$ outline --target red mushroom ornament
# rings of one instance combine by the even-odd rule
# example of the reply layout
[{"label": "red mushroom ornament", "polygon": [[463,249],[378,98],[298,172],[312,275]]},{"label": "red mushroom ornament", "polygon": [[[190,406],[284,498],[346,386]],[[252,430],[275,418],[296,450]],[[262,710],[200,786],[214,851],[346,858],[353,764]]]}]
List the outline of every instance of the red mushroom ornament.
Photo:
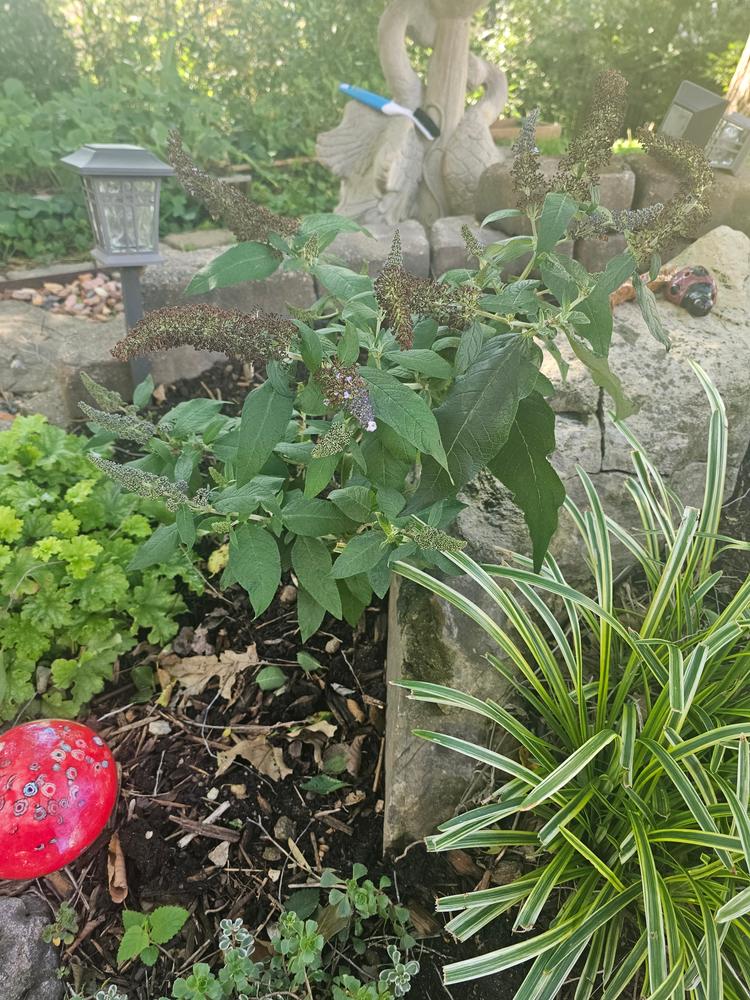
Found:
[{"label": "red mushroom ornament", "polygon": [[117,796],[117,773],[113,757],[102,739],[86,726],[64,720],[39,720],[20,725],[0,735],[0,879],[31,879],[58,870],[79,856],[102,832],[112,812]]}]

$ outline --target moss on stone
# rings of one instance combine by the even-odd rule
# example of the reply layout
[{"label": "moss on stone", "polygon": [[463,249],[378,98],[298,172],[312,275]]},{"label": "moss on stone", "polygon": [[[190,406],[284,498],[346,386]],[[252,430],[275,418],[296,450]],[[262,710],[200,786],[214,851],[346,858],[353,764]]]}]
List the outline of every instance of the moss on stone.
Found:
[{"label": "moss on stone", "polygon": [[403,580],[400,584],[398,602],[398,619],[402,638],[403,658],[402,673],[404,678],[444,684],[450,683],[452,677],[451,658],[450,653],[443,640],[445,617],[437,599],[425,589],[410,581]]}]

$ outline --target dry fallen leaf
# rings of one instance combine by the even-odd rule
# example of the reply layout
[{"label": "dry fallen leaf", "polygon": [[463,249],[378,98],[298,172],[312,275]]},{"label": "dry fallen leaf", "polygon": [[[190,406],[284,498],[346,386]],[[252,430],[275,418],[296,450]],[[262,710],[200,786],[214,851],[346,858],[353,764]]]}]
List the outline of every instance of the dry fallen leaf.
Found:
[{"label": "dry fallen leaf", "polygon": [[160,657],[159,667],[171,678],[179,682],[183,689],[184,698],[200,695],[211,680],[216,677],[219,682],[219,695],[231,704],[234,685],[238,677],[244,670],[258,666],[259,660],[255,644],[250,644],[245,652],[226,650],[218,657],[214,655],[200,655],[183,658],[170,654]]},{"label": "dry fallen leaf", "polygon": [[108,887],[111,899],[117,904],[123,903],[128,895],[128,887],[124,855],[120,843],[118,834],[114,833],[111,838],[108,847],[107,859]]},{"label": "dry fallen leaf", "polygon": [[229,850],[230,844],[226,840],[217,845],[214,849],[209,852],[208,857],[213,864],[219,867],[225,867],[228,862],[229,856]]},{"label": "dry fallen leaf", "polygon": [[261,773],[276,781],[283,779],[293,772],[284,764],[282,751],[278,748],[271,745],[266,736],[261,734],[241,740],[229,749],[218,753],[217,758],[219,766],[216,773],[217,777],[225,773],[235,761],[239,755]]}]

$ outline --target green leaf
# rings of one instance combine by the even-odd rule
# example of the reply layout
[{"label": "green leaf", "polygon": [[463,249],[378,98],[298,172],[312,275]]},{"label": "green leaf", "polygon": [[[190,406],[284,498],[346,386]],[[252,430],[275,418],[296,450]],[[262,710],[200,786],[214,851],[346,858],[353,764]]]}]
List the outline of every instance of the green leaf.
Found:
[{"label": "green leaf", "polygon": [[359,274],[347,268],[329,264],[318,264],[313,271],[315,275],[330,294],[343,301],[347,301],[364,292],[372,291],[373,285],[372,280],[369,276]]},{"label": "green leaf", "polygon": [[533,809],[570,783],[592,760],[614,740],[618,738],[616,733],[610,730],[602,730],[587,740],[561,764],[536,785],[519,807],[522,811]]},{"label": "green leaf", "polygon": [[278,392],[269,380],[247,394],[243,405],[239,433],[236,473],[237,486],[241,486],[250,481],[261,469],[283,437],[292,414],[293,400],[291,396]]},{"label": "green leaf", "polygon": [[308,498],[314,498],[330,483],[337,466],[341,458],[341,452],[336,454],[317,458],[311,456],[306,468],[304,490],[304,496]]},{"label": "green leaf", "polygon": [[334,213],[313,213],[303,216],[297,235],[298,241],[302,246],[314,233],[317,237],[320,250],[325,249],[335,238],[341,232],[359,232],[370,236],[369,232],[350,217]]},{"label": "green leaf", "polygon": [[452,484],[448,475],[431,459],[425,457],[419,486],[411,504],[411,510],[421,510],[446,497],[452,496],[498,453],[507,440],[514,421],[519,398],[530,393],[539,371],[526,357],[526,343],[524,338],[510,334],[496,336],[487,343],[476,360],[465,373],[457,378],[435,414],[445,448]]},{"label": "green leaf", "polygon": [[385,551],[384,547],[385,537],[380,531],[371,530],[350,539],[336,560],[333,567],[332,576],[337,579],[341,579],[367,572],[375,567],[382,559]]},{"label": "green leaf", "polygon": [[181,906],[159,906],[149,916],[148,922],[150,930],[150,939],[157,944],[164,944],[171,940],[183,927],[189,916],[189,912]]},{"label": "green leaf", "polygon": [[610,345],[613,326],[612,313],[609,297],[620,285],[635,273],[635,260],[628,251],[608,261],[605,271],[597,275],[594,290],[576,307],[589,320],[588,324],[576,326],[578,334],[588,341],[597,355],[606,356]]},{"label": "green leaf", "polygon": [[565,236],[569,224],[577,210],[577,203],[568,194],[553,192],[546,195],[537,227],[537,253],[542,253],[552,250],[559,240]]},{"label": "green leaf", "polygon": [[230,247],[195,274],[184,292],[189,295],[200,294],[249,281],[265,279],[276,271],[282,259],[278,251],[264,243],[254,242],[242,242]]},{"label": "green leaf", "polygon": [[642,820],[639,815],[632,813],[630,819],[641,868],[641,877],[646,921],[649,967],[649,979],[655,985],[659,984],[667,977],[667,953],[664,921],[658,875],[653,855]]},{"label": "green leaf", "polygon": [[300,787],[303,790],[322,795],[330,794],[346,786],[345,782],[326,774],[321,774],[312,777],[301,783]]},{"label": "green leaf", "polygon": [[271,603],[279,586],[281,575],[281,565],[278,547],[275,539],[268,530],[257,524],[245,524],[230,533],[229,556],[225,576],[238,583],[247,591],[256,616],[260,615]]},{"label": "green leaf", "polygon": [[310,654],[304,651],[297,652],[297,661],[302,670],[306,673],[314,673],[325,669],[323,665]]},{"label": "green leaf", "polygon": [[739,918],[750,912],[750,888],[746,888],[734,896],[720,907],[716,913],[715,918],[718,923],[725,923]]},{"label": "green leaf", "polygon": [[143,570],[153,565],[160,565],[171,561],[179,548],[179,534],[176,524],[159,526],[150,537],[137,550],[127,567],[129,571]]},{"label": "green leaf", "polygon": [[443,467],[447,469],[447,461],[435,415],[422,397],[388,373],[378,369],[360,366],[359,373],[367,383],[376,418],[386,423],[419,451],[430,456]]},{"label": "green leaf", "polygon": [[455,354],[454,361],[455,375],[464,374],[477,358],[481,352],[484,342],[484,326],[476,319],[467,329],[462,332]]},{"label": "green leaf", "polygon": [[323,356],[323,352],[320,335],[314,330],[303,324],[299,324],[299,334],[301,353],[306,366],[311,372],[315,372],[320,367]]},{"label": "green leaf", "polygon": [[329,548],[317,537],[300,536],[295,540],[292,550],[292,565],[301,585],[310,593],[314,593],[317,602],[339,620],[343,614],[338,588],[332,575],[332,558]]},{"label": "green leaf", "polygon": [[122,915],[123,927],[126,930],[134,926],[144,926],[148,919],[148,915],[137,911],[123,910]]},{"label": "green leaf", "polygon": [[522,510],[532,539],[534,570],[538,572],[558,523],[558,511],[565,499],[565,487],[546,457],[555,450],[555,414],[542,396],[535,392],[520,401],[506,444],[487,465],[492,474],[511,490],[516,505]]},{"label": "green leaf", "polygon": [[493,263],[497,265],[509,263],[514,260],[527,254],[531,254],[534,249],[534,240],[532,236],[522,235],[500,241],[486,248],[485,255],[491,259]]},{"label": "green leaf", "polygon": [[284,901],[284,909],[295,913],[302,921],[312,916],[319,904],[320,900],[320,890],[316,887],[304,888],[291,893]]},{"label": "green leaf", "polygon": [[658,311],[656,298],[653,292],[646,282],[642,281],[638,275],[634,273],[633,278],[636,294],[636,298],[644,320],[652,336],[668,350],[671,348],[671,341],[664,327]]},{"label": "green leaf", "polygon": [[523,313],[528,314],[538,314],[540,301],[536,293],[540,283],[536,280],[525,279],[511,283],[496,294],[482,296],[480,300],[480,307],[484,310],[500,315]]},{"label": "green leaf", "polygon": [[158,947],[155,945],[150,945],[140,953],[140,959],[143,964],[151,968],[157,961],[159,953]]},{"label": "green leaf", "polygon": [[175,522],[180,540],[187,548],[192,548],[196,538],[195,515],[187,506],[182,506],[176,513]]},{"label": "green leaf", "polygon": [[300,493],[289,493],[287,502],[282,511],[283,522],[288,529],[298,535],[317,537],[328,535],[339,537],[355,530],[356,525],[328,500],[316,498],[306,498]]},{"label": "green leaf", "polygon": [[145,926],[141,925],[133,925],[126,930],[120,942],[117,955],[117,959],[118,965],[122,965],[131,959],[139,955],[150,943],[148,933]]},{"label": "green leaf", "polygon": [[569,336],[568,340],[573,351],[586,367],[596,385],[604,389],[612,399],[615,405],[615,416],[617,420],[624,420],[638,410],[638,406],[631,401],[625,394],[620,380],[611,370],[606,358],[592,352],[574,337]]},{"label": "green leaf", "polygon": [[325,615],[325,610],[312,596],[308,591],[300,587],[297,594],[297,612],[301,638],[304,642],[316,633],[322,622]]},{"label": "green leaf", "polygon": [[287,677],[283,670],[277,666],[267,666],[260,669],[255,678],[257,684],[261,691],[273,691],[279,689],[285,685],[287,681]]},{"label": "green leaf", "polygon": [[365,486],[351,486],[333,490],[328,495],[328,499],[332,502],[348,517],[359,524],[369,521],[372,515],[372,490]]},{"label": "green leaf", "polygon": [[134,389],[132,398],[134,406],[139,410],[147,406],[151,399],[154,388],[154,381],[150,372]]},{"label": "green leaf", "polygon": [[453,372],[451,364],[434,351],[427,349],[411,349],[413,350],[395,351],[384,354],[387,360],[405,369],[439,379],[451,379]]},{"label": "green leaf", "polygon": [[501,220],[505,218],[518,217],[522,215],[521,211],[518,209],[507,208],[494,211],[487,215],[482,221],[481,226],[483,227],[493,222]]},{"label": "green leaf", "polygon": [[348,366],[354,364],[357,360],[359,356],[360,348],[359,334],[357,328],[351,323],[346,323],[344,331],[340,339],[337,349],[337,355],[342,365]]}]

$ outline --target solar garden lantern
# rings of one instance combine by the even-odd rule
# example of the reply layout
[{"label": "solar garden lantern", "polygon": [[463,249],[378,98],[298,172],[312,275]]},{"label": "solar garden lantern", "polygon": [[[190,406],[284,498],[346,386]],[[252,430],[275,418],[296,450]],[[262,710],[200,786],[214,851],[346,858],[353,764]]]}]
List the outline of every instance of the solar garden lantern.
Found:
[{"label": "solar garden lantern", "polygon": [[717,169],[729,171],[733,174],[739,173],[742,165],[750,153],[750,118],[740,113],[729,113],[721,121],[717,127],[707,147],[707,155],[712,166]]},{"label": "solar garden lantern", "polygon": [[725,98],[689,81],[682,81],[672,102],[669,107],[659,128],[659,132],[675,138],[683,138],[690,141],[699,147],[704,148],[712,136],[721,119],[728,102]]},{"label": "solar garden lantern", "polygon": [[[130,330],[143,316],[143,306],[139,275],[143,266],[163,262],[159,250],[159,203],[161,178],[174,175],[174,170],[146,149],[134,145],[90,143],[61,160],[82,177],[89,217],[95,238],[93,256],[104,268],[118,268],[121,278],[126,326]],[[131,369],[136,385],[148,374],[149,366],[147,360],[138,358],[131,362]]]}]

